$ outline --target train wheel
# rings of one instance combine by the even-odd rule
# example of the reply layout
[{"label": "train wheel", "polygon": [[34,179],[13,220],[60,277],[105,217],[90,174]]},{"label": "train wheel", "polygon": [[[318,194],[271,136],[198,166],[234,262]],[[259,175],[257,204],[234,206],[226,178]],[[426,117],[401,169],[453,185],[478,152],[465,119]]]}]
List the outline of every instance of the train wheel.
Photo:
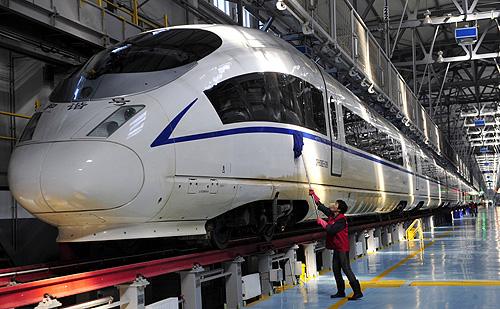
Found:
[{"label": "train wheel", "polygon": [[225,249],[227,246],[230,239],[231,233],[231,229],[226,226],[222,220],[218,220],[214,222],[213,221],[213,226],[209,233],[209,235],[210,241],[212,246],[218,249]]}]

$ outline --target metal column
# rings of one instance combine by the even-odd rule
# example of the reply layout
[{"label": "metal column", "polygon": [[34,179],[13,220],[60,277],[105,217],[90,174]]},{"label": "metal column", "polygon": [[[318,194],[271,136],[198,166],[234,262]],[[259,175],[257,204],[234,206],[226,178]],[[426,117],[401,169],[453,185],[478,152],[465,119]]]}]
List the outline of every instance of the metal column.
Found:
[{"label": "metal column", "polygon": [[394,243],[398,241],[400,241],[404,239],[404,233],[403,224],[401,223],[397,223],[392,226],[392,231],[391,229],[392,237],[392,242]]},{"label": "metal column", "polygon": [[381,228],[381,246],[385,247],[391,244],[391,236],[390,227],[386,226],[385,226]]},{"label": "metal column", "polygon": [[[15,101],[16,96],[15,89],[15,60],[16,58],[10,50],[9,53],[9,111],[12,113],[16,113],[15,106]],[[17,248],[18,216],[18,209],[17,202],[12,195],[11,198],[11,236],[11,243],[12,247],[16,252]],[[9,136],[15,139],[10,141],[11,154],[15,148],[16,128],[16,121],[15,117],[9,117]]]},{"label": "metal column", "polygon": [[350,250],[349,253],[349,259],[353,259],[357,257],[356,246],[357,233],[353,233],[348,235],[349,241]]},{"label": "metal column", "polygon": [[374,233],[375,248],[378,250],[378,249],[382,247],[382,233],[383,227],[377,227],[379,228],[375,228]]},{"label": "metal column", "polygon": [[423,218],[423,227],[424,231],[434,232],[434,220],[433,216],[430,216],[428,217]]},{"label": "metal column", "polygon": [[305,257],[306,269],[306,278],[310,279],[311,278],[317,277],[318,273],[317,272],[316,253],[315,250],[316,246],[316,242],[313,243],[303,244]]},{"label": "metal column", "polygon": [[287,260],[285,264],[285,283],[288,285],[295,285],[297,281],[296,282],[295,274],[296,272],[295,267],[297,259],[296,254],[296,250],[299,248],[298,245],[294,245],[286,252],[285,256]]},{"label": "metal column", "polygon": [[[374,233],[375,229],[370,229],[365,233],[366,243],[366,252],[368,253],[372,253],[376,251],[376,249],[374,237]],[[369,237],[366,237],[367,236]]]},{"label": "metal column", "polygon": [[235,308],[235,309],[243,307],[242,286],[242,278],[241,265],[244,261],[244,258],[240,257],[235,258],[232,262],[224,263],[224,271],[230,273],[230,275],[226,277],[225,287],[226,289],[226,303],[228,308]]},{"label": "metal column", "polygon": [[322,256],[322,265],[321,270],[332,270],[333,251],[329,249],[324,248],[321,252]]},{"label": "metal column", "polygon": [[184,298],[184,309],[202,309],[202,303],[201,284],[199,276],[204,270],[202,266],[194,266],[192,270],[186,271],[180,271],[181,279],[181,292]]},{"label": "metal column", "polygon": [[272,285],[270,281],[270,272],[272,268],[272,256],[274,253],[273,251],[269,251],[266,253],[258,256],[258,270],[260,274],[261,290],[263,295],[271,295],[272,293]]},{"label": "metal column", "polygon": [[139,276],[133,283],[125,285],[119,285],[120,299],[120,309],[145,309],[145,294],[144,292],[145,288],[149,283],[147,280]]}]

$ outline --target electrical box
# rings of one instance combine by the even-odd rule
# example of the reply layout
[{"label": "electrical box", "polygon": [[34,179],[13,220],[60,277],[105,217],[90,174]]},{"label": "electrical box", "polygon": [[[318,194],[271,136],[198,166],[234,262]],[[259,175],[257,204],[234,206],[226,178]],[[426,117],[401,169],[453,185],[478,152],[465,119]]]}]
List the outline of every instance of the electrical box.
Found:
[{"label": "electrical box", "polygon": [[248,300],[256,297],[261,295],[262,294],[261,289],[260,277],[259,273],[253,273],[255,274],[250,274],[242,277],[242,292],[243,300]]},{"label": "electrical box", "polygon": [[283,270],[280,268],[276,269],[271,269],[270,272],[270,281],[273,282],[278,282],[283,281]]}]

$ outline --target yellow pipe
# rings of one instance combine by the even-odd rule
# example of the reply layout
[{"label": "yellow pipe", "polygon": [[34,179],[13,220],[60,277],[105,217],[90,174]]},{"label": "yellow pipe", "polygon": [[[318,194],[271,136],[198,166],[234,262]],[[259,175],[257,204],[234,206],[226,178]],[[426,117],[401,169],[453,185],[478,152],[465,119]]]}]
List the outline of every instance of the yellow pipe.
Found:
[{"label": "yellow pipe", "polygon": [[165,13],[164,18],[164,26],[167,27],[168,27],[168,17]]},{"label": "yellow pipe", "polygon": [[4,140],[15,141],[16,139],[12,137],[4,136],[0,136],[0,140]]},{"label": "yellow pipe", "polygon": [[24,115],[20,114],[12,113],[8,112],[0,111],[0,115],[4,115],[9,116],[22,118],[27,119],[31,119],[31,116]]},{"label": "yellow pipe", "polygon": [[139,20],[138,11],[138,0],[133,0],[133,18],[132,22],[136,25],[138,25]]}]

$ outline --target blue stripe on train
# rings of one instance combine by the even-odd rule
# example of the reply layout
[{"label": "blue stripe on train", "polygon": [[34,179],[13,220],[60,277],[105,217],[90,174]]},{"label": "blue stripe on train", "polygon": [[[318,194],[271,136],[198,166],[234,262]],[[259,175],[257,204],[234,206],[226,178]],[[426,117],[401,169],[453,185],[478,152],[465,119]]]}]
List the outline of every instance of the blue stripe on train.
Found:
[{"label": "blue stripe on train", "polygon": [[259,126],[243,127],[209,132],[190,135],[177,137],[170,137],[176,127],[182,118],[196,102],[199,98],[196,98],[183,109],[166,127],[152,143],[150,147],[156,147],[169,144],[186,142],[219,137],[234,135],[261,133],[267,133],[292,135],[299,133],[305,138],[324,144],[369,160],[386,166],[430,181],[439,185],[439,183],[426,177],[405,169],[399,166],[342,145],[319,136],[298,130],[285,128],[265,126]]}]

